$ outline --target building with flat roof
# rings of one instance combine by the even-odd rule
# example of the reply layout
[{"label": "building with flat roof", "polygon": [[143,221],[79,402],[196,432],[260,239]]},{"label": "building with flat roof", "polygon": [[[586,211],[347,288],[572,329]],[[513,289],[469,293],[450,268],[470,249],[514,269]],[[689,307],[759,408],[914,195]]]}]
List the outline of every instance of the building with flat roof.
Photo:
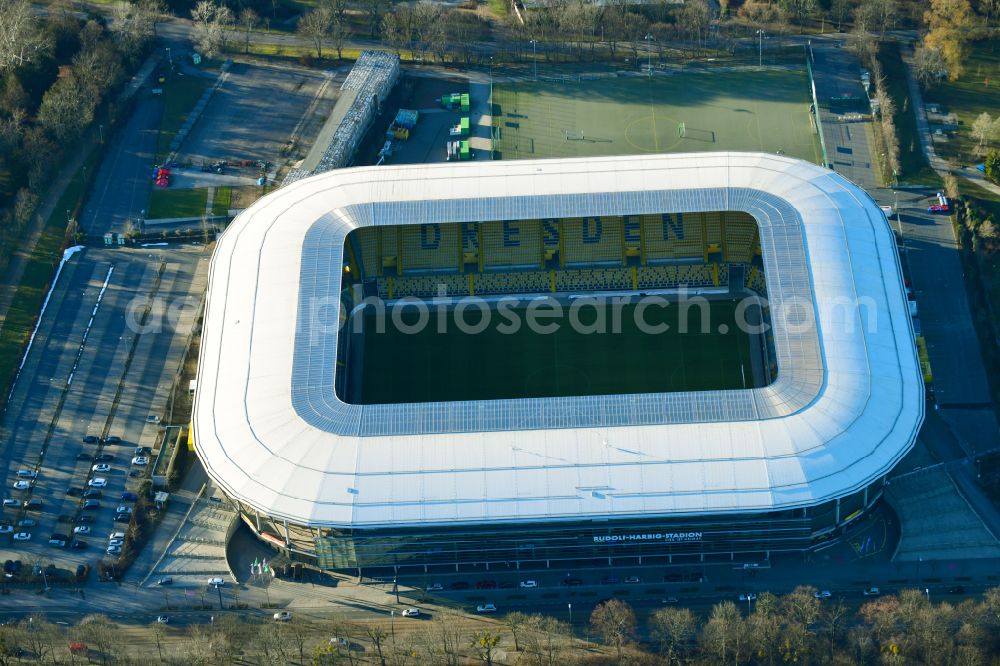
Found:
[{"label": "building with flat roof", "polygon": [[[300,180],[261,199],[237,217],[220,239],[212,260],[193,418],[194,445],[206,469],[262,540],[331,568],[569,560],[599,562],[630,556],[665,562],[760,556],[776,551],[809,549],[861,515],[877,501],[886,475],[912,447],[923,418],[924,391],[893,233],[882,211],[865,192],[834,172],[788,157],[752,152],[345,168]],[[591,375],[575,383],[573,369],[641,353],[645,364],[684,362],[688,339],[651,336],[612,353],[601,346],[614,335],[559,342],[585,351],[553,365],[542,357],[504,356],[519,388],[556,375],[559,385],[517,394],[507,387],[491,399],[426,401],[436,387],[420,385],[421,375],[456,365],[441,377],[476,382],[480,362],[464,349],[486,356],[506,339],[492,338],[481,348],[467,346],[468,337],[449,338],[429,364],[417,367],[429,339],[413,336],[413,350],[383,362],[407,337],[379,347],[374,333],[345,330],[364,313],[433,304],[452,314],[476,298],[475,308],[496,315],[515,296],[531,311],[533,299],[567,307],[605,297],[652,299],[666,312],[694,293],[711,303],[747,303],[766,332],[722,340],[694,365],[667,365],[688,374],[742,344],[709,383],[625,384],[605,394]],[[373,400],[349,398],[348,383],[370,396],[408,381],[415,390]]]}]

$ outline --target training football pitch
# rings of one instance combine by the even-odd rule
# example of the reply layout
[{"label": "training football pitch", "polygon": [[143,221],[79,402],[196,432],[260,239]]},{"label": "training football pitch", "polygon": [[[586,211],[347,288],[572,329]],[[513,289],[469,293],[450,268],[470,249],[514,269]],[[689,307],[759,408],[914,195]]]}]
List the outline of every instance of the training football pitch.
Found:
[{"label": "training football pitch", "polygon": [[[392,314],[378,315],[369,309],[363,319],[362,349],[351,350],[349,364],[362,356],[361,395],[351,390],[349,402],[371,404],[617,394],[734,389],[754,386],[751,368],[751,336],[737,325],[736,301],[710,301],[704,309],[691,305],[683,316],[677,303],[642,306],[635,302],[622,306],[580,307],[574,319],[566,305],[562,317],[537,316],[535,331],[528,324],[529,300],[500,314],[492,304],[489,323],[481,332],[464,332],[458,328],[453,310],[445,318],[445,332],[438,333],[438,314],[431,308],[426,326],[411,334],[392,324]],[[477,308],[468,308],[463,318],[470,328],[481,324],[483,315]],[[412,306],[400,311],[403,327],[415,326],[419,318]],[[652,333],[647,327],[664,325],[670,328]],[[550,332],[537,331],[539,325],[556,329]],[[683,319],[687,321],[687,333],[677,324]],[[384,333],[376,327],[381,316]],[[706,313],[708,326],[701,333]],[[521,323],[517,328],[510,324],[513,319]],[[542,314],[554,312],[547,306]]]},{"label": "training football pitch", "polygon": [[537,81],[496,84],[493,91],[494,145],[497,159],[559,158],[673,152],[716,151],[750,151],[779,152],[821,164],[821,149],[809,110],[811,101],[807,72],[781,70],[683,74],[559,82]]}]

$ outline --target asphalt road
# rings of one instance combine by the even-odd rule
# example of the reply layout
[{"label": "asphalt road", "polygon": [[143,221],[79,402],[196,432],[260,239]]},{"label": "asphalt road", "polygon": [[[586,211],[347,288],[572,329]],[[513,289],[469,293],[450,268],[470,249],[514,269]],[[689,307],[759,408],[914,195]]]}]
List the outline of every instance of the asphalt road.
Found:
[{"label": "asphalt road", "polygon": [[150,175],[155,156],[159,127],[163,109],[162,98],[140,92],[132,115],[122,129],[113,136],[105,138],[114,142],[100,166],[95,185],[80,218],[81,227],[87,234],[99,236],[109,231],[123,233],[129,229],[129,221],[137,219],[143,210],[148,210],[151,185]]}]

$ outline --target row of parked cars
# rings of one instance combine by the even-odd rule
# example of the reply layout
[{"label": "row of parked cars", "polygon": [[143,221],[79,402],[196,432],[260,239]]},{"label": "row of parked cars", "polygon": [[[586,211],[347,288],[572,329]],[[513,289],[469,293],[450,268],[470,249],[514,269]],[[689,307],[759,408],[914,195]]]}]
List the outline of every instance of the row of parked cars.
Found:
[{"label": "row of parked cars", "polygon": [[[475,589],[481,590],[494,589],[532,589],[540,586],[536,580],[527,580],[516,583],[512,581],[498,581],[490,579],[475,582]],[[703,582],[703,573],[675,573],[663,575],[663,582],[673,583],[686,582]],[[639,584],[643,582],[639,576],[633,575],[621,578],[615,575],[609,575],[600,580],[600,585]],[[586,584],[582,578],[566,577],[559,582],[561,586],[578,586]],[[447,587],[451,590],[468,590],[473,585],[465,581],[455,581]],[[440,583],[432,583],[426,587],[426,592],[442,591],[446,588]]]}]

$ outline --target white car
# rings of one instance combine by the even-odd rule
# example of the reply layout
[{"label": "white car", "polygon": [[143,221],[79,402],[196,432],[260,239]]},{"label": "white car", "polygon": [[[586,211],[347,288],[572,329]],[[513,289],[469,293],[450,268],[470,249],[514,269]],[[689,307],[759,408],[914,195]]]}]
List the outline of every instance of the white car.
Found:
[{"label": "white car", "polygon": [[32,534],[25,532],[21,532],[14,534],[13,539],[16,541],[27,541],[31,540]]},{"label": "white car", "polygon": [[828,590],[817,591],[814,595],[815,599],[828,599],[832,597],[832,593]]},{"label": "white car", "polygon": [[349,639],[342,637],[333,637],[329,639],[329,644],[334,647],[350,648],[350,643]]},{"label": "white car", "polygon": [[426,587],[426,591],[442,591],[443,589],[443,585],[439,583],[432,583]]},{"label": "white car", "polygon": [[289,611],[282,611],[274,613],[273,617],[274,621],[283,622],[289,622],[292,618],[292,613]]},{"label": "white car", "polygon": [[8,507],[12,506],[15,507],[20,506],[20,502],[18,500],[11,498],[4,498],[3,501],[3,506]]},{"label": "white car", "polygon": [[106,463],[99,463],[92,466],[92,471],[98,473],[107,473],[111,471],[110,465]]},{"label": "white car", "polygon": [[156,622],[160,624],[167,624],[171,621],[170,620],[169,616],[164,615],[160,615],[156,617]]},{"label": "white car", "polygon": [[537,588],[538,586],[537,582],[533,580],[528,580],[526,581],[522,581],[518,584],[520,588],[525,589]]},{"label": "white car", "polygon": [[109,542],[109,546],[113,546],[120,547],[124,545],[124,540],[122,539],[110,539]]},{"label": "white car", "polygon": [[33,470],[23,469],[17,472],[17,477],[20,478],[32,479],[37,477],[37,471]]},{"label": "white car", "polygon": [[144,466],[149,464],[149,458],[145,456],[137,456],[132,459],[132,464],[138,466]]},{"label": "white car", "polygon": [[630,576],[624,579],[624,583],[629,584],[636,584],[641,583],[641,579],[637,576]]},{"label": "white car", "polygon": [[862,591],[864,596],[880,596],[880,589],[877,587],[870,587]]},{"label": "white car", "polygon": [[31,488],[32,482],[27,480],[17,480],[13,485],[14,490],[26,490]]},{"label": "white car", "polygon": [[492,603],[486,603],[477,606],[477,613],[493,613],[497,611],[496,606]]},{"label": "white car", "polygon": [[126,514],[130,515],[133,511],[132,507],[126,505],[122,505],[117,507],[116,512],[118,514]]},{"label": "white car", "polygon": [[99,477],[88,481],[88,486],[95,488],[102,488],[107,486],[107,479]]},{"label": "white car", "polygon": [[12,525],[0,525],[0,534],[8,534],[13,533],[13,529],[14,529]]},{"label": "white car", "polygon": [[124,531],[112,531],[109,535],[108,539],[124,539],[125,535]]},{"label": "white car", "polygon": [[421,613],[420,609],[416,608],[409,608],[402,611],[402,617],[420,617]]},{"label": "white car", "polygon": [[112,545],[105,550],[108,555],[119,555],[122,551],[122,546]]},{"label": "white car", "polygon": [[207,580],[207,585],[214,587],[220,587],[225,585],[225,580],[220,577],[213,577]]},{"label": "white car", "polygon": [[89,534],[91,530],[89,526],[84,525],[81,525],[74,527],[73,532],[76,534]]}]

